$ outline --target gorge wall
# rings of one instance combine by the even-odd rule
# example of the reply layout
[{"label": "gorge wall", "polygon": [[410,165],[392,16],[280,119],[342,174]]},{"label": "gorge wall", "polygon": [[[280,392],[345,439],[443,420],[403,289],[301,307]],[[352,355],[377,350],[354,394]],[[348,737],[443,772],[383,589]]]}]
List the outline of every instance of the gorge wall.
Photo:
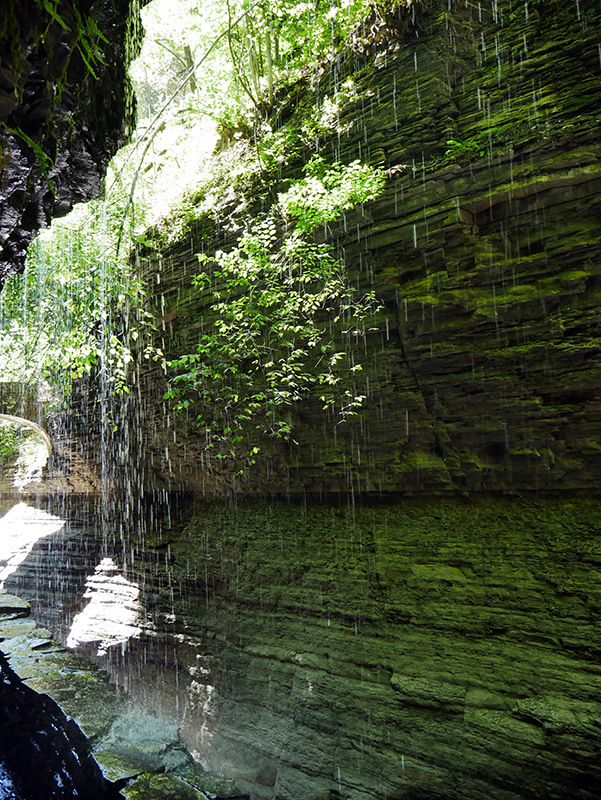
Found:
[{"label": "gorge wall", "polygon": [[[375,291],[384,305],[352,352],[362,367],[356,387],[367,399],[357,418],[342,425],[322,412],[316,396],[294,410],[294,443],[264,441],[256,466],[239,476],[208,453],[193,416],[175,415],[163,397],[167,382],[159,364],[143,361],[100,449],[103,407],[92,384],[79,384],[73,409],[74,434],[99,475],[111,453],[114,485],[128,490],[123,516],[111,521],[103,497],[97,534],[103,551],[140,590],[142,635],[101,655],[91,641],[86,648],[132,696],[182,725],[183,736],[204,765],[230,774],[254,800],[596,799],[601,793],[599,683],[599,439],[600,102],[600,7],[594,3],[430,3],[375,15],[356,36],[353,50],[323,66],[279,99],[272,126],[290,123],[306,137],[289,162],[273,175],[273,191],[285,189],[317,147],[328,160],[363,158],[389,171],[385,194],[331,226],[331,236],[354,281]],[[208,297],[190,286],[201,253],[233,245],[245,218],[267,203],[265,188],[233,186],[213,215],[191,214],[177,243],[161,243],[138,254],[159,329],[155,342],[168,357],[191,351],[210,314]],[[81,586],[91,549],[44,540],[12,575],[8,588],[31,597],[35,612],[65,639],[75,614],[86,602],[69,594],[69,583]],[[195,494],[178,522],[175,501],[159,521],[158,509],[171,489]],[[145,504],[152,523],[139,522]]]},{"label": "gorge wall", "polygon": [[[194,507],[170,503],[170,525],[155,499],[143,527],[126,516],[103,528],[103,536],[78,518],[57,535],[41,540],[5,585],[30,598],[37,618],[67,640],[78,609],[90,601],[83,651],[106,670],[134,704],[181,726],[183,740],[205,768],[224,773],[254,800],[527,800],[596,800],[601,790],[600,625],[601,545],[599,500],[415,499],[400,503],[349,505],[248,501],[197,501]],[[88,632],[101,631],[103,610],[110,635],[121,638],[130,608],[101,584],[98,573],[99,548],[122,566],[114,581],[138,588],[136,625],[142,629],[129,642],[110,646]],[[87,571],[86,602],[75,594]]]},{"label": "gorge wall", "polygon": [[0,286],[9,275],[22,271],[28,247],[40,229],[48,225],[53,218],[65,215],[75,204],[98,197],[108,161],[126,141],[134,127],[135,103],[127,71],[129,63],[138,52],[141,36],[139,9],[145,0],[87,0],[82,3],[69,2],[45,3],[40,0],[3,0],[0,10]]},{"label": "gorge wall", "polygon": [[[389,171],[385,194],[330,225],[329,238],[362,290],[374,288],[383,305],[351,352],[361,367],[354,389],[367,397],[356,418],[341,425],[322,411],[317,396],[294,407],[291,443],[262,441],[257,463],[242,474],[212,456],[192,414],[174,415],[162,395],[167,387],[161,368],[143,363],[133,393],[141,398],[134,442],[143,487],[194,491],[197,500],[187,527],[161,534],[125,562],[146,595],[154,626],[123,655],[114,649],[106,658],[114,674],[132,693],[180,720],[187,741],[205,765],[227,771],[254,798],[265,800],[403,798],[592,798],[600,792],[597,607],[599,574],[598,501],[563,497],[597,494],[599,478],[599,312],[601,145],[599,122],[601,80],[598,4],[430,3],[374,15],[345,57],[333,59],[284,96],[270,123],[304,130],[304,143],[272,177],[272,192],[285,190],[317,149],[328,161],[364,159]],[[177,242],[140,252],[139,264],[155,307],[160,347],[169,358],[192,350],[212,314],[208,297],[189,283],[199,269],[197,255],[233,246],[245,220],[270,202],[260,185],[238,188],[234,181],[219,210],[189,221]],[[88,426],[97,411],[85,403],[80,420]]]},{"label": "gorge wall", "polygon": [[[272,175],[272,193],[287,187],[316,149],[329,161],[361,159],[388,169],[389,181],[381,198],[345,215],[327,234],[346,264],[347,273],[363,290],[374,288],[384,307],[352,349],[351,359],[362,366],[351,388],[367,398],[355,419],[342,425],[323,411],[317,396],[292,408],[293,444],[262,440],[258,464],[242,478],[209,453],[193,414],[173,416],[163,398],[166,385],[161,369],[143,366],[137,391],[142,395],[139,452],[146,453],[144,484],[218,494],[231,492],[323,496],[342,493],[448,494],[466,492],[597,491],[599,482],[599,269],[600,109],[599,10],[596,4],[534,4],[421,4],[374,16],[355,37],[354,50],[329,62],[283,97],[270,123],[290,126],[304,141]],[[168,357],[192,351],[211,316],[208,294],[191,287],[191,276],[199,271],[196,254],[231,247],[247,216],[268,200],[259,182],[237,189],[232,177],[233,191],[215,212],[188,222],[177,243],[143,251],[140,261],[161,333],[158,343]]]}]

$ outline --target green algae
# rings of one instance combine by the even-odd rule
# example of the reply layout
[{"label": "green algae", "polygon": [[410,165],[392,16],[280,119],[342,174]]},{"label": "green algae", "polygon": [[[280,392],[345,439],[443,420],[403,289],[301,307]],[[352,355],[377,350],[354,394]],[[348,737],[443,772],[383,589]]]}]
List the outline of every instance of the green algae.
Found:
[{"label": "green algae", "polygon": [[174,777],[163,775],[159,776],[153,775],[142,775],[126,786],[122,791],[123,796],[129,800],[173,800],[205,800],[206,795]]}]

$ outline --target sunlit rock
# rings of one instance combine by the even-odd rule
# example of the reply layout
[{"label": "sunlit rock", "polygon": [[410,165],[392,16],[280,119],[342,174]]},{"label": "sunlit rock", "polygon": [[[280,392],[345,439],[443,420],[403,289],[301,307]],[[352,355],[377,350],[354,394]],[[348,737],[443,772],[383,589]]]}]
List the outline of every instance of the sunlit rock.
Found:
[{"label": "sunlit rock", "polygon": [[51,536],[63,528],[65,521],[51,514],[21,502],[14,506],[0,518],[0,588],[4,582],[28,556],[36,542],[44,537]]},{"label": "sunlit rock", "polygon": [[87,579],[83,599],[89,601],[83,610],[74,619],[67,641],[67,646],[72,648],[93,643],[98,647],[97,655],[105,655],[109,647],[126,643],[131,639],[139,636],[141,632],[140,623],[144,621],[144,610],[138,600],[140,591],[138,586],[119,574],[117,566],[111,558],[104,558],[95,569],[95,574]]}]

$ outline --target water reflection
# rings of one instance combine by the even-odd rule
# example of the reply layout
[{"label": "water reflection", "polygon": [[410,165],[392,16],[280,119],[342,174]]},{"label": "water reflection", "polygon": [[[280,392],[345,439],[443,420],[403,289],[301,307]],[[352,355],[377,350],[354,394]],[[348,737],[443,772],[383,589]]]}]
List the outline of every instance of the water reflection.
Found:
[{"label": "water reflection", "polygon": [[128,580],[119,572],[113,559],[106,557],[96,566],[94,575],[88,577],[86,581],[86,590],[82,598],[90,601],[74,619],[67,640],[67,646],[73,648],[83,645],[98,644],[96,656],[106,655],[109,647],[120,644],[124,644],[133,638],[138,638],[142,631],[141,625],[145,618],[144,610],[138,599],[140,591],[138,585]]}]

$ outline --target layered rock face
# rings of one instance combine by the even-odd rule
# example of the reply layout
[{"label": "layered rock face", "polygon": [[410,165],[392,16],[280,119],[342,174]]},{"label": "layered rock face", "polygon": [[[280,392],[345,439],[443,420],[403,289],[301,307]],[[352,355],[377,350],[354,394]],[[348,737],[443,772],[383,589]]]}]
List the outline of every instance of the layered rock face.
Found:
[{"label": "layered rock face", "polygon": [[77,203],[98,197],[107,162],[125,142],[133,124],[134,102],[126,69],[137,52],[141,36],[138,0],[87,0],[83,3],[30,0],[4,0],[0,9],[0,286],[6,277],[23,269],[27,248],[39,230],[49,224],[52,218],[66,214]]},{"label": "layered rock face", "polygon": [[[342,218],[330,232],[351,277],[364,289],[374,288],[385,306],[351,352],[362,368],[354,388],[367,399],[356,420],[340,425],[321,411],[316,397],[294,410],[294,445],[262,444],[262,454],[244,476],[235,476],[211,457],[193,419],[170,415],[159,368],[139,374],[140,422],[133,434],[144,487],[191,489],[198,494],[238,494],[237,504],[198,502],[187,529],[147,540],[146,549],[125,557],[129,577],[141,586],[154,625],[123,654],[115,648],[106,656],[114,675],[132,694],[182,722],[185,739],[205,765],[226,771],[256,800],[423,798],[596,798],[601,791],[597,654],[598,502],[590,500],[520,500],[516,494],[595,493],[599,478],[599,378],[598,311],[600,167],[598,9],[590,4],[571,7],[550,2],[518,7],[496,4],[416,6],[370,22],[349,60],[334,62],[282,105],[279,123],[297,119],[317,100],[315,126],[320,152],[332,161],[361,158],[388,169],[390,181],[380,199]],[[140,261],[156,306],[165,354],[191,352],[212,315],[207,297],[189,287],[199,254],[235,244],[234,216],[194,222],[180,242]],[[305,496],[307,503],[299,506],[239,499],[252,494]],[[309,148],[277,178],[284,189],[310,155]],[[472,496],[468,501],[429,498],[452,493]],[[514,500],[490,500],[495,492],[513,494]],[[312,502],[338,496],[338,504]]]},{"label": "layered rock face", "polygon": [[[601,171],[599,125],[601,73],[598,50],[599,12],[592,3],[575,7],[551,2],[514,8],[504,4],[414,6],[386,17],[375,16],[356,40],[354,54],[330,64],[314,77],[313,91],[304,85],[284,101],[274,124],[300,125],[312,103],[316,103],[313,122],[320,153],[331,161],[361,159],[388,168],[389,180],[383,196],[342,218],[328,234],[361,290],[374,288],[384,306],[349,352],[361,367],[350,388],[367,399],[355,420],[341,425],[325,413],[316,397],[291,409],[295,444],[277,446],[261,440],[260,466],[239,479],[212,458],[193,418],[169,418],[162,373],[157,369],[141,376],[143,451],[148,454],[144,484],[202,491],[325,496],[342,493],[450,494],[455,492],[596,490],[599,486],[599,264]],[[231,220],[203,216],[177,244],[141,261],[162,331],[161,347],[169,355],[192,352],[211,316],[207,294],[192,290],[189,278],[199,270],[196,254],[230,246],[235,240]],[[283,170],[278,188],[300,173],[301,161],[311,155],[309,148]]]},{"label": "layered rock face", "polygon": [[176,602],[170,607],[167,585],[159,596],[164,614],[176,613],[174,659],[178,666],[185,735],[210,766],[221,765],[257,798],[457,798],[596,797],[601,789],[601,773],[596,762],[599,741],[598,600],[593,589],[599,578],[598,504],[481,502],[470,506],[451,501],[343,510],[325,505],[298,507],[247,504],[231,509],[202,505],[183,542],[170,542],[171,567],[168,572]]},{"label": "layered rock face", "polygon": [[[148,616],[141,635],[97,658],[131,699],[182,725],[182,737],[205,767],[227,773],[254,800],[367,800],[399,799],[597,800],[601,791],[600,743],[599,592],[601,561],[598,501],[438,500],[359,507],[313,504],[201,502],[187,511],[188,524],[145,528],[145,544],[126,565],[127,580],[140,588],[139,602]],[[10,579],[10,587],[27,591],[27,576],[34,564],[38,583],[29,587],[49,622],[58,609],[74,608],[65,591],[71,580],[69,559],[53,557],[44,567],[45,544]],[[136,548],[134,535],[124,546],[115,536],[115,553]],[[103,649],[89,642],[88,653]]]}]

